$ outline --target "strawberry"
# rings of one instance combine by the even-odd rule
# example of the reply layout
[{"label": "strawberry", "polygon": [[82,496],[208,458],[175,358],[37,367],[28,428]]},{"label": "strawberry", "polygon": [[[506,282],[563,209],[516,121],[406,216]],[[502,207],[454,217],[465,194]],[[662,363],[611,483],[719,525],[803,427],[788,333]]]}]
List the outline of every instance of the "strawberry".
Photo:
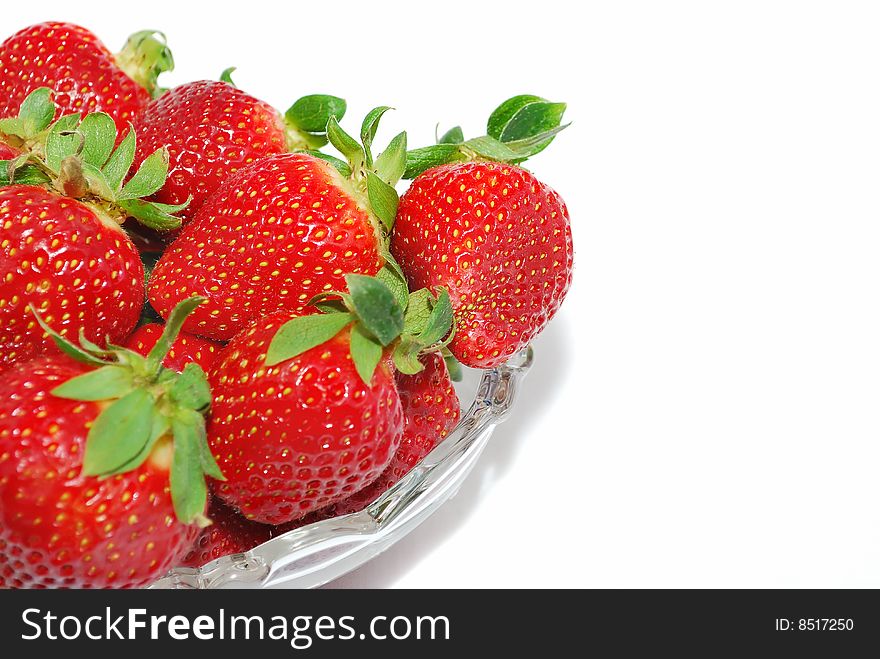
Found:
[{"label": "strawberry", "polygon": [[[304,153],[272,155],[243,169],[226,181],[195,215],[161,257],[151,275],[147,290],[152,307],[163,317],[180,300],[195,294],[209,299],[188,321],[187,331],[218,340],[228,340],[255,319],[279,310],[301,315],[312,297],[342,287],[346,273],[376,274],[388,259],[380,223],[391,223],[398,199],[391,184],[403,171],[405,134],[398,135],[374,163],[364,155],[370,147],[359,145],[331,120],[327,133],[348,152],[352,165],[337,163],[349,177],[321,158]],[[366,131],[365,145],[373,137]]]},{"label": "strawberry", "polygon": [[[552,104],[532,96],[513,98],[496,110],[489,122],[489,135],[458,144],[460,138],[409,154],[407,175],[416,177],[400,201],[390,247],[412,288],[444,286],[452,297],[458,329],[449,349],[465,365],[486,369],[497,365],[528,344],[556,313],[570,285],[572,272],[572,236],[567,208],[559,195],[527,171],[513,164],[543,149],[558,130],[564,104]],[[481,158],[475,162],[458,162],[470,158]],[[557,127],[544,130],[555,121]]]},{"label": "strawberry", "polygon": [[14,185],[0,189],[0,216],[4,226],[3,239],[0,243],[0,263],[5,274],[0,284],[0,368],[27,359],[49,348],[52,342],[33,319],[27,304],[35,304],[50,325],[65,336],[76,337],[82,329],[93,342],[107,338],[120,343],[136,325],[143,302],[143,269],[137,251],[117,223],[103,221],[92,209],[77,201],[56,194],[37,186]]},{"label": "strawberry", "polygon": [[266,354],[273,336],[290,317],[286,312],[278,312],[260,320],[232,340],[221,353],[209,376],[214,396],[214,407],[208,430],[209,443],[227,480],[214,487],[215,495],[240,510],[248,519],[271,524],[284,524],[358,490],[376,478],[388,464],[399,441],[403,418],[393,376],[384,364],[377,368],[369,386],[361,380],[349,352],[348,335],[341,334],[277,365],[266,364]]},{"label": "strawberry", "polygon": [[252,520],[272,524],[288,524],[365,488],[387,468],[400,442],[404,419],[388,356],[412,373],[423,369],[416,356],[446,335],[452,324],[452,311],[448,295],[435,299],[425,291],[409,296],[378,278],[352,274],[346,276],[347,293],[332,292],[315,303],[326,312],[292,318],[289,312],[277,312],[259,320],[237,336],[223,349],[208,376],[215,400],[208,430],[208,443],[227,479],[212,489],[217,496]]},{"label": "strawberry", "polygon": [[317,519],[325,519],[363,510],[402,478],[441,441],[453,430],[460,417],[460,404],[452,383],[445,361],[439,353],[430,353],[423,358],[425,369],[413,375],[397,374],[395,378],[402,405],[404,420],[401,442],[388,466],[374,482],[352,495],[318,512]]},{"label": "strawberry", "polygon": [[[130,132],[115,151],[116,133],[112,119],[106,114],[90,114],[80,122],[78,116],[66,116],[49,126],[54,112],[49,89],[39,89],[27,98],[18,117],[0,120],[0,132],[42,140],[41,156],[26,152],[0,166],[0,262],[4,276],[0,280],[0,369],[52,348],[52,341],[34,320],[29,305],[36,307],[49,325],[65,337],[76,338],[81,331],[91,341],[120,343],[135,328],[144,300],[144,269],[135,247],[119,224],[128,215],[136,215],[140,221],[171,228],[180,222],[168,213],[175,209],[142,202],[139,197],[153,192],[165,176],[163,154],[158,152],[123,185],[133,151],[135,136]],[[13,165],[13,182],[9,181],[9,165]]]},{"label": "strawberry", "polygon": [[272,538],[276,533],[276,527],[250,521],[215,498],[210,503],[208,514],[213,524],[202,530],[193,546],[180,562],[179,566],[198,568],[216,559],[229,555],[248,551]]},{"label": "strawberry", "polygon": [[150,31],[138,32],[130,37],[121,53],[115,57],[89,30],[69,23],[46,22],[23,29],[0,44],[0,117],[13,117],[24,99],[37,88],[48,87],[56,92],[54,99],[59,116],[76,113],[106,112],[114,121],[120,136],[150,102],[159,73],[173,69],[173,59],[166,45]]},{"label": "strawberry", "polygon": [[[169,350],[163,362],[163,366],[177,372],[182,372],[188,363],[195,362],[205,371],[210,370],[222,345],[182,331]],[[162,335],[163,326],[157,323],[149,323],[139,327],[129,336],[123,345],[138,353],[144,355],[148,354]]]},{"label": "strawberry", "polygon": [[175,565],[192,545],[206,519],[207,490],[204,473],[223,478],[205,445],[203,412],[211,401],[204,373],[192,363],[179,375],[160,366],[166,349],[174,341],[184,315],[198,300],[184,302],[175,312],[156,348],[145,358],[124,349],[99,350],[91,343],[76,346],[51,333],[64,355],[41,357],[11,369],[0,383],[0,587],[133,587],[147,584]]},{"label": "strawberry", "polygon": [[[154,197],[162,203],[179,204],[191,198],[189,205],[181,215],[185,222],[190,220],[220,184],[246,165],[272,155],[286,152],[290,149],[308,147],[311,141],[321,139],[299,130],[296,118],[301,116],[300,112],[288,111],[286,121],[273,107],[235,87],[231,82],[202,80],[175,87],[149,104],[136,124],[139,140],[135,163],[139,163],[158,148],[167,148],[170,154],[170,171],[165,185]],[[320,96],[303,99],[331,99],[327,107],[341,116],[346,104],[341,99]],[[322,131],[328,119],[324,116]]]}]

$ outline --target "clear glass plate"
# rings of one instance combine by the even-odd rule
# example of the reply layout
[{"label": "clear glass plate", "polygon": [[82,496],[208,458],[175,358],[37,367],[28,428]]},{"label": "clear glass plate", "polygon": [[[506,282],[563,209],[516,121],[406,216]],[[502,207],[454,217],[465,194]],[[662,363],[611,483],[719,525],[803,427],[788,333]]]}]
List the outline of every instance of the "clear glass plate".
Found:
[{"label": "clear glass plate", "polygon": [[407,475],[363,511],[311,524],[272,539],[246,553],[227,556],[213,561],[198,569],[176,568],[150,586],[154,588],[314,588],[340,577],[381,553],[409,533],[456,493],[476,462],[497,425],[505,420],[533,359],[531,348],[527,348],[498,368],[477,372],[479,378],[473,400],[454,431]]}]

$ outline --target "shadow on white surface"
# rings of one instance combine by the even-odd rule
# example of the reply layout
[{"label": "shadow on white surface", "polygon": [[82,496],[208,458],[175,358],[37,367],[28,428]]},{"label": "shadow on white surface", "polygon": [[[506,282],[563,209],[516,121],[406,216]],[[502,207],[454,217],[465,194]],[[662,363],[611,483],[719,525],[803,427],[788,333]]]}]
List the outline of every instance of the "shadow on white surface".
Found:
[{"label": "shadow on white surface", "polygon": [[498,479],[503,478],[513,464],[521,444],[542,421],[547,408],[565,384],[567,371],[571,368],[570,328],[563,313],[551,323],[534,344],[535,361],[509,419],[497,427],[478,463],[455,497],[417,528],[385,552],[354,571],[327,584],[324,588],[389,588],[454,534],[478,507],[480,501]]}]

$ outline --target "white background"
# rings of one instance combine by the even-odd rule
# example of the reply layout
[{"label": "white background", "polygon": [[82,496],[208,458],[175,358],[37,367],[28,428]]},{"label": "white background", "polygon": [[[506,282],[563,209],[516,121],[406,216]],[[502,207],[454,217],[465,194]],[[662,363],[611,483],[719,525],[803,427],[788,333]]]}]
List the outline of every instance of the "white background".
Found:
[{"label": "white background", "polygon": [[71,20],[91,28],[115,51],[130,32],[147,27],[165,30],[178,62],[166,85],[216,76],[227,66],[237,65],[236,84],[283,109],[301,94],[329,91],[350,100],[350,128],[373,105],[395,105],[381,136],[408,128],[412,146],[430,143],[436,121],[445,128],[460,121],[470,136],[482,133],[486,116],[500,100],[521,92],[569,102],[571,128],[529,166],[568,200],[576,247],[575,282],[563,310],[536,345],[536,363],[511,420],[501,427],[459,496],[389,552],[334,585],[349,587],[783,587],[880,587],[880,310],[880,199],[880,15],[872,3],[838,2],[417,2],[255,3],[253,15],[241,2],[72,3],[43,1],[4,11],[4,34],[49,17]]}]

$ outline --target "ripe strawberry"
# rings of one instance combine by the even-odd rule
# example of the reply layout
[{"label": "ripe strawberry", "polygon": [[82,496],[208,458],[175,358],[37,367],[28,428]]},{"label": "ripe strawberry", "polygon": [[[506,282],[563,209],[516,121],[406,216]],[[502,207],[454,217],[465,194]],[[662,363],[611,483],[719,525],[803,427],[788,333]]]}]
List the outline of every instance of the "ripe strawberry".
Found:
[{"label": "ripe strawberry", "polygon": [[386,469],[398,447],[403,429],[403,414],[389,359],[411,374],[423,369],[416,356],[448,335],[452,321],[452,308],[446,293],[435,299],[427,290],[409,295],[391,279],[352,274],[345,276],[347,292],[333,292],[316,302],[326,313],[291,318],[290,312],[277,312],[259,320],[233,339],[219,356],[209,376],[215,401],[207,436],[211,449],[228,479],[214,488],[214,493],[251,520],[273,524],[289,524],[366,487]]},{"label": "ripe strawberry", "polygon": [[491,162],[474,162],[439,166],[418,176],[401,200],[390,246],[413,288],[443,286],[449,290],[456,312],[457,329],[449,350],[465,365],[482,368],[494,367],[528,344],[544,327],[561,305],[570,284],[572,268],[572,242],[568,211],[560,196],[525,170],[513,165]]},{"label": "ripe strawberry", "polygon": [[528,94],[507,99],[488,118],[487,135],[465,141],[458,126],[445,134],[436,145],[408,152],[405,177],[415,179],[400,202],[390,246],[412,288],[444,286],[452,296],[457,326],[450,350],[464,365],[481,368],[494,367],[525,346],[542,330],[561,305],[571,282],[573,251],[568,210],[559,195],[517,164],[542,151],[565,126],[559,125],[566,106]]},{"label": "ripe strawberry", "polygon": [[[192,362],[196,363],[206,372],[210,370],[222,346],[217,343],[182,331],[169,350],[162,365],[177,372],[182,372],[186,365]],[[124,345],[140,354],[145,355],[153,348],[163,332],[163,326],[157,323],[149,323],[139,327],[129,336]]]},{"label": "ripe strawberry", "polygon": [[181,299],[198,293],[210,300],[190,318],[187,330],[217,340],[228,340],[252,320],[281,309],[300,314],[312,296],[342,287],[344,273],[375,274],[383,264],[373,219],[336,170],[326,162],[307,154],[276,155],[245,169],[221,187],[167,249],[153,271],[147,288],[152,306],[163,316]]},{"label": "ripe strawberry", "polygon": [[215,398],[208,430],[208,442],[227,480],[214,486],[214,493],[253,521],[280,525],[306,515],[366,486],[385,469],[399,443],[403,420],[399,397],[392,376],[385,363],[377,366],[368,386],[362,379],[349,352],[348,330],[285,361],[269,364],[266,358],[272,338],[291,316],[286,312],[277,312],[259,320],[233,339],[220,355],[208,377]]},{"label": "ripe strawberry", "polygon": [[[197,81],[175,87],[149,104],[136,124],[139,140],[135,163],[139,163],[158,148],[167,148],[170,154],[170,171],[165,185],[155,196],[156,201],[177,205],[192,197],[189,206],[180,214],[185,222],[191,219],[212,193],[227,179],[241,168],[268,156],[286,152],[290,148],[307,148],[306,134],[299,131],[291,120],[287,122],[272,106],[242,91],[227,81]],[[337,112],[344,112],[344,102],[335,98],[340,104],[333,105]]]},{"label": "ripe strawberry", "polygon": [[460,404],[443,358],[439,353],[431,353],[422,358],[426,369],[413,375],[398,373],[395,378],[402,405],[404,419],[402,439],[389,465],[375,481],[360,491],[318,512],[317,518],[322,520],[363,510],[402,478],[441,441],[453,430],[460,417]]},{"label": "ripe strawberry", "polygon": [[76,113],[105,112],[112,117],[121,135],[148,103],[156,86],[156,79],[160,73],[173,69],[173,60],[165,44],[154,37],[151,31],[138,32],[130,37],[121,53],[115,57],[89,30],[69,23],[46,22],[23,29],[0,44],[0,117],[14,117],[25,98],[39,87],[49,87],[56,92],[54,99],[59,116]]},{"label": "ripe strawberry", "polygon": [[0,382],[0,587],[133,587],[148,584],[178,562],[199,534],[197,522],[204,521],[207,497],[204,473],[222,477],[204,444],[204,421],[200,412],[211,402],[204,373],[192,364],[179,376],[161,368],[162,349],[173,341],[187,307],[194,303],[186,302],[172,320],[158,350],[143,359],[129,352],[90,352],[54,337],[70,356],[41,357],[11,369]]},{"label": "ripe strawberry", "polygon": [[149,278],[148,293],[153,308],[164,317],[177,301],[195,294],[209,299],[188,321],[187,331],[216,340],[228,340],[254,320],[279,309],[301,315],[312,297],[343,287],[345,273],[376,274],[388,258],[380,222],[390,227],[398,200],[393,186],[404,170],[406,133],[394,137],[388,148],[373,161],[369,150],[383,107],[368,114],[360,145],[343,132],[333,116],[327,126],[328,136],[349,159],[349,165],[335,160],[335,167],[323,159],[305,153],[272,155],[243,169],[219,187],[164,253]]},{"label": "ripe strawberry", "polygon": [[193,546],[180,562],[179,566],[197,568],[209,562],[228,555],[248,551],[272,538],[276,533],[276,527],[247,520],[235,511],[214,498],[210,503],[208,515],[213,524],[202,530]]},{"label": "ripe strawberry", "polygon": [[47,323],[65,337],[76,338],[81,331],[91,341],[121,343],[135,327],[144,301],[144,269],[135,247],[119,224],[129,214],[155,226],[174,226],[180,222],[167,212],[176,210],[142,202],[138,197],[152,193],[164,178],[162,152],[155,154],[123,185],[133,151],[134,133],[130,133],[114,152],[116,133],[112,120],[106,114],[90,114],[80,122],[76,116],[64,117],[50,127],[53,111],[50,92],[43,87],[27,97],[18,117],[0,120],[0,132],[44,141],[44,155],[24,154],[28,162],[10,161],[16,166],[12,179],[33,182],[40,185],[9,184],[7,166],[0,175],[0,262],[0,370],[52,348],[52,341],[36,322],[29,307],[38,308]]},{"label": "ripe strawberry", "polygon": [[48,324],[65,337],[75,338],[82,329],[91,341],[121,342],[136,325],[144,299],[142,265],[136,249],[118,224],[105,220],[91,207],[36,186],[15,185],[0,189],[0,224],[3,228],[0,244],[0,269],[4,274],[0,282],[0,369],[39,354],[52,347],[51,339],[37,324],[28,306],[36,306]]}]

